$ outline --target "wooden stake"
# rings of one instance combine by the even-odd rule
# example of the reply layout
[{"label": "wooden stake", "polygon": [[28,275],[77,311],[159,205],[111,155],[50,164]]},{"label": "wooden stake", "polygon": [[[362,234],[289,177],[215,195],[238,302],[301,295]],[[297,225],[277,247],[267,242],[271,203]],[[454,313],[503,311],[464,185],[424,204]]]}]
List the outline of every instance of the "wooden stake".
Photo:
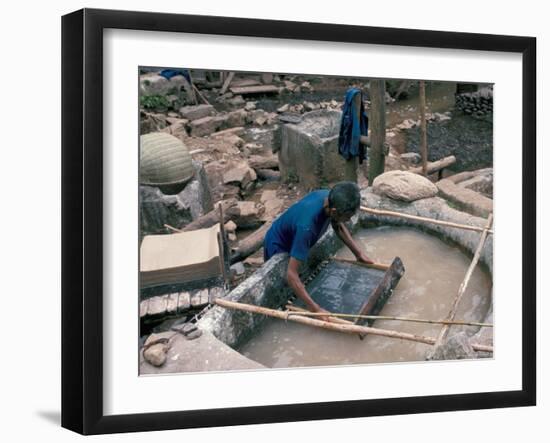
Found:
[{"label": "wooden stake", "polygon": [[219,93],[219,95],[224,95],[227,90],[235,74],[235,72],[230,72],[225,81]]},{"label": "wooden stake", "polygon": [[195,91],[204,102],[205,104],[210,105],[210,103],[208,101],[202,94],[195,85],[196,84],[192,84],[192,86]]},{"label": "wooden stake", "polygon": [[368,182],[371,186],[376,177],[384,172],[385,166],[384,146],[386,129],[385,120],[385,80],[381,79],[371,79],[369,83],[369,91],[371,102],[371,106],[369,118],[370,136],[370,156],[368,166]]},{"label": "wooden stake", "polygon": [[[437,341],[433,338],[412,334],[351,324],[338,324],[296,315],[288,315],[288,313],[272,309],[241,303],[231,301],[217,298],[214,302],[217,305],[225,308],[238,310],[246,312],[268,316],[329,330],[348,333],[369,334],[417,342],[432,345]],[[494,347],[474,344],[472,346],[474,350],[489,352],[493,351]]]},{"label": "wooden stake", "polygon": [[[407,219],[427,222],[439,225],[468,230],[480,232],[484,232],[485,228],[474,226],[466,225],[450,222],[424,217],[411,215],[398,212],[384,210],[380,210],[361,206],[359,210],[377,215],[386,216],[392,216],[399,217]],[[487,230],[488,234],[493,234],[493,230]]]},{"label": "wooden stake", "polygon": [[[488,234],[488,231],[492,224],[493,220],[493,216],[492,212],[489,216],[486,227],[481,236],[473,258],[462,283],[454,300],[450,311],[447,317],[447,321],[453,321],[457,308],[465,292],[472,274],[478,262],[486,239]],[[438,346],[444,341],[448,334],[450,326],[446,323],[442,328],[437,338],[435,345]]]},{"label": "wooden stake", "polygon": [[427,174],[428,153],[427,142],[427,134],[426,111],[426,102],[425,87],[425,83],[422,79],[419,83],[419,98],[420,120],[421,137],[420,144],[420,149],[422,160],[422,175],[426,176]]}]

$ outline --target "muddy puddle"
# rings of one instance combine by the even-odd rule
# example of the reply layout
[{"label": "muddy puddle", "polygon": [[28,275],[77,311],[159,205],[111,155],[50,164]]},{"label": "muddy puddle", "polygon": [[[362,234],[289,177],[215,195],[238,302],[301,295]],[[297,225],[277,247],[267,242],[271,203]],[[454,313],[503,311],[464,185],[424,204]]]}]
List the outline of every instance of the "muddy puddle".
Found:
[{"label": "muddy puddle", "polygon": [[[364,245],[367,254],[376,261],[388,263],[397,255],[403,260],[406,271],[397,288],[379,315],[434,319],[444,319],[448,313],[451,304],[465,275],[471,259],[456,246],[448,244],[433,236],[410,228],[382,227],[360,231],[355,237]],[[275,319],[268,319],[263,329],[239,350],[243,355],[266,366],[275,368],[414,361],[424,360],[430,346],[419,343],[374,336],[368,336],[362,341],[356,336],[329,331]],[[475,270],[458,310],[456,319],[471,321],[482,321],[490,307],[492,282],[490,275],[478,266]],[[385,320],[377,320],[372,326],[435,337],[440,330],[438,325]],[[350,250],[343,249],[336,255],[351,258]],[[451,328],[451,334],[467,327],[455,326]],[[345,296],[356,297],[360,294],[348,294]],[[469,332],[475,332],[476,328],[471,326]]]}]

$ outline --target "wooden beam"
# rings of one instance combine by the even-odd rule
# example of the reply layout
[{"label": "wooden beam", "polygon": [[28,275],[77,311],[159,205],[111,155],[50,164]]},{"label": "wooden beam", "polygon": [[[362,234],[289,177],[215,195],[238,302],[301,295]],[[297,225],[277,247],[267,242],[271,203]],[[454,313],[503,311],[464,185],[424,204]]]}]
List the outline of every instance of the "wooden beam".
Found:
[{"label": "wooden beam", "polygon": [[[452,155],[443,158],[434,162],[428,162],[426,166],[426,174],[429,175],[436,172],[448,167],[456,163],[456,156]],[[423,166],[414,168],[408,170],[414,173],[423,174]]]},{"label": "wooden beam", "polygon": [[234,94],[239,95],[267,93],[279,93],[279,88],[273,85],[259,85],[257,86],[230,87],[230,91]]}]

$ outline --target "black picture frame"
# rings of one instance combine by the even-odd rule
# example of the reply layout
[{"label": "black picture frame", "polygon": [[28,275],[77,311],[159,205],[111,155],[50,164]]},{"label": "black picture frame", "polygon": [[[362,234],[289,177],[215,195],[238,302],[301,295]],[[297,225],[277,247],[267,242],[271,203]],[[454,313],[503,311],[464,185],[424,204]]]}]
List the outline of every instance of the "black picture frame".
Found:
[{"label": "black picture frame", "polygon": [[[326,419],[526,406],[536,405],[536,88],[536,38],[525,37],[308,23],[221,17],[84,9],[62,17],[62,426],[82,434],[95,434]],[[522,162],[523,223],[522,242],[522,389],[513,391],[314,403],[269,405],[264,406],[106,416],[103,412],[103,300],[102,296],[103,278],[103,147],[102,99],[103,91],[103,31],[109,28],[120,29],[277,38],[433,48],[446,48],[517,53],[522,54]]]}]

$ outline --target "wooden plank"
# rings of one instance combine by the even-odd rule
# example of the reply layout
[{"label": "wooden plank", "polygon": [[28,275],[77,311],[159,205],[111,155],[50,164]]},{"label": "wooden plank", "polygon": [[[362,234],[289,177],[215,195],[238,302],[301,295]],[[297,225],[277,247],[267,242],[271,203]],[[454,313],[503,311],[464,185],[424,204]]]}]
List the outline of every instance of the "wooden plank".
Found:
[{"label": "wooden plank", "polygon": [[[400,258],[396,257],[392,263],[379,284],[371,293],[357,314],[362,315],[376,314],[375,309],[378,303],[383,301],[388,298],[392,291],[397,285],[399,281],[404,274],[405,270],[402,262]],[[369,320],[358,318],[355,322],[356,325],[365,325]]]},{"label": "wooden plank", "polygon": [[258,86],[231,87],[230,90],[233,94],[239,95],[269,93],[279,93],[279,88],[273,85],[260,85]]}]

